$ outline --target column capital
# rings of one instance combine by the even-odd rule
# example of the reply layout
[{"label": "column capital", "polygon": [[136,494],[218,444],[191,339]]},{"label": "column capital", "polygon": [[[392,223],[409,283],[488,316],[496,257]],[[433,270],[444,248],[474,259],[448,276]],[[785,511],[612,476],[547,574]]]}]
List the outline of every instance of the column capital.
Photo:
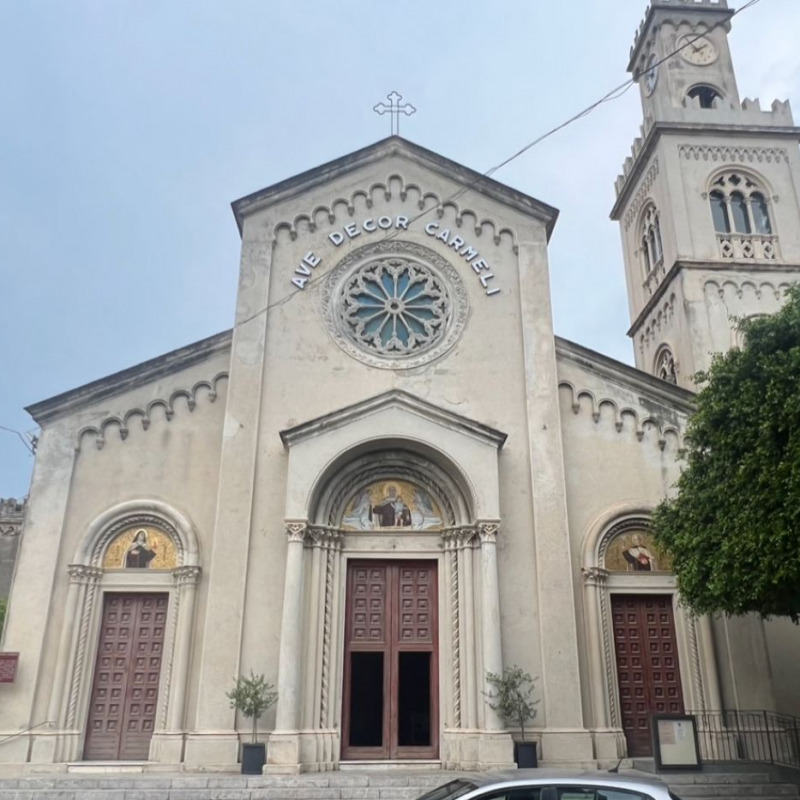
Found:
[{"label": "column capital", "polygon": [[67,567],[70,583],[98,583],[104,573],[102,568],[88,565],[76,564],[72,564]]},{"label": "column capital", "polygon": [[178,586],[191,585],[196,585],[199,581],[202,571],[201,567],[197,566],[185,566],[174,569],[172,574],[173,580]]},{"label": "column capital", "polygon": [[495,544],[501,527],[499,520],[479,520],[476,524],[477,531],[480,538],[481,543]]},{"label": "column capital", "polygon": [[309,526],[308,533],[307,543],[314,547],[319,547],[325,549],[338,549],[342,546],[344,534],[340,529],[323,526]]},{"label": "column capital", "polygon": [[586,584],[600,586],[605,585],[609,574],[607,569],[597,566],[585,567],[581,568],[581,574],[583,579]]},{"label": "column capital", "polygon": [[285,530],[289,543],[298,542],[302,543],[304,542],[308,532],[308,523],[304,520],[285,520]]}]

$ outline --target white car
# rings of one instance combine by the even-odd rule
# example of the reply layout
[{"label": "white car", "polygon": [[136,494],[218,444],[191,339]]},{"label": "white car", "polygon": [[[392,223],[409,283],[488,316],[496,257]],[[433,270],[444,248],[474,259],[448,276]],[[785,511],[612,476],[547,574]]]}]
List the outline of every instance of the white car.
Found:
[{"label": "white car", "polygon": [[421,796],[420,800],[680,800],[664,783],[657,779],[605,772],[589,772],[537,769],[467,775],[449,782]]}]

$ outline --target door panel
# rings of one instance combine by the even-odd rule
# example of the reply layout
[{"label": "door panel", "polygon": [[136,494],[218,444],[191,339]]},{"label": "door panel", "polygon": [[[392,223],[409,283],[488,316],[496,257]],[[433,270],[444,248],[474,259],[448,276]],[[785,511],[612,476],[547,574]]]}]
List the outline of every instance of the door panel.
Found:
[{"label": "door panel", "polygon": [[150,742],[154,729],[168,600],[168,594],[127,594],[105,593],[103,612],[84,752],[85,760],[144,760],[148,759]]},{"label": "door panel", "polygon": [[438,756],[438,664],[437,651],[436,564],[432,562],[351,562],[348,566],[346,615],[342,758],[349,759],[434,758]]},{"label": "door panel", "polygon": [[629,756],[652,756],[650,719],[653,714],[683,714],[684,710],[671,595],[633,595],[621,594],[611,596],[611,602],[623,729],[627,740]]}]

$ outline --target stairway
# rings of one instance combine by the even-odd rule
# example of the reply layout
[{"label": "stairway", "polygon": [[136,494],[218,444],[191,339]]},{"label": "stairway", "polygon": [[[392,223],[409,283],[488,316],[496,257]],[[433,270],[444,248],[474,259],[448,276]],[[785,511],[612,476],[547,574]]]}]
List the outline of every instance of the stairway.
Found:
[{"label": "stairway", "polygon": [[767,772],[710,772],[696,773],[666,774],[659,775],[682,800],[735,800],[739,798],[747,798],[753,800],[783,800],[800,797],[799,785],[775,777]]},{"label": "stairway", "polygon": [[[456,777],[456,773],[441,771],[392,771],[382,772],[337,772],[283,776],[243,776],[236,774],[195,773],[183,774],[102,773],[79,775],[64,773],[0,779],[0,800],[414,800],[426,791]],[[732,772],[728,773],[686,773],[661,776],[683,800],[735,800],[747,798],[758,800],[787,800],[800,797],[796,784],[772,778],[768,772]]]}]

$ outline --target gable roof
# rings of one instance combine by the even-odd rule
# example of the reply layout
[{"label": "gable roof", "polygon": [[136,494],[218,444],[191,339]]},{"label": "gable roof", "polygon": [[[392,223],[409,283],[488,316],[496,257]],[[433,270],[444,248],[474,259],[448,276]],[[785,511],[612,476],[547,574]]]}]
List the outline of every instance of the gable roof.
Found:
[{"label": "gable roof", "polygon": [[465,188],[471,189],[543,222],[549,240],[559,213],[557,209],[532,197],[447,158],[398,136],[392,136],[236,200],[231,205],[241,235],[245,217],[253,212],[311,189],[364,166],[393,155],[404,157],[460,184]]}]

